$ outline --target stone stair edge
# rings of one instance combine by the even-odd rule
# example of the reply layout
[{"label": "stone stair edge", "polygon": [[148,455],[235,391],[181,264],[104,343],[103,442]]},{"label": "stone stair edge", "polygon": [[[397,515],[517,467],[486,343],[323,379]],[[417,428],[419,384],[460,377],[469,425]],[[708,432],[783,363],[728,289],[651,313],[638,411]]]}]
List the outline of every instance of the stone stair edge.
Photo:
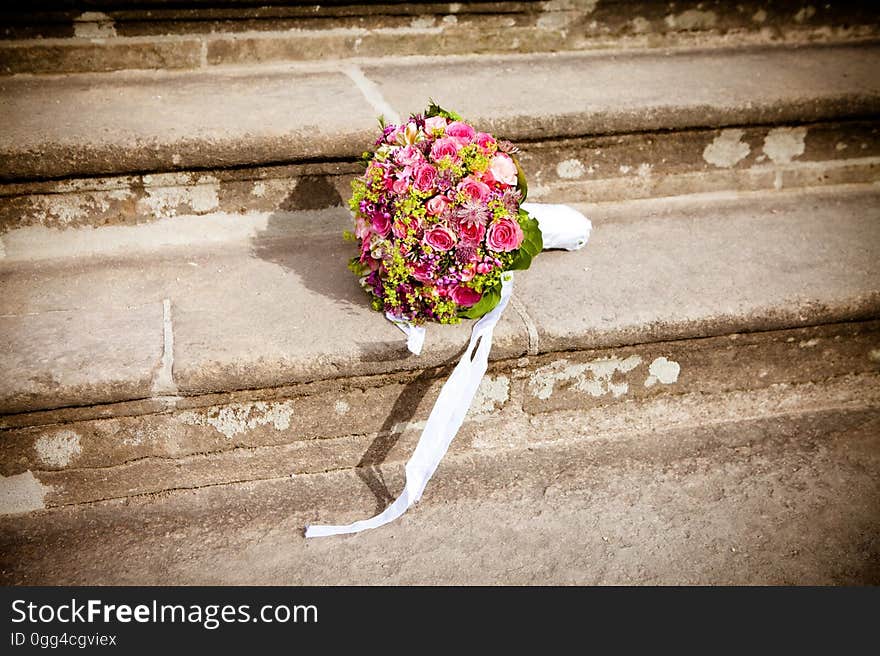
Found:
[{"label": "stone stair edge", "polygon": [[[20,343],[7,357],[8,376],[0,412],[9,415],[76,406],[106,406],[139,400],[159,407],[179,396],[190,397],[429,369],[451,363],[466,343],[469,326],[429,327],[427,351],[420,358],[408,357],[398,330],[365,307],[360,291],[344,270],[344,252],[337,237],[328,235],[298,253],[296,243],[274,239],[252,251],[206,261],[191,255],[195,268],[216,266],[234,279],[245,278],[253,296],[263,286],[285,285],[293,299],[315,299],[307,286],[328,285],[327,275],[336,278],[327,298],[318,298],[312,311],[291,300],[273,316],[273,306],[248,298],[219,300],[230,294],[220,291],[214,301],[195,298],[216,282],[185,283],[179,299],[146,298],[135,308],[125,298],[126,277],[143,278],[143,266],[135,262],[112,265],[105,274],[61,268],[55,282],[30,281],[23,292],[11,275],[4,290],[13,305],[6,308],[0,322]],[[497,330],[493,360],[513,360],[523,356],[595,349],[874,319],[880,316],[880,291],[870,285],[872,235],[871,218],[850,218],[854,208],[869,209],[876,204],[876,185],[847,194],[851,202],[838,207],[840,190],[809,195],[792,209],[798,195],[775,199],[756,195],[743,201],[758,215],[742,227],[760,230],[782,211],[781,225],[768,225],[759,245],[740,240],[740,248],[756,249],[752,257],[765,260],[771,252],[787,253],[785,243],[796,229],[813,238],[812,251],[794,259],[784,254],[782,268],[812,266],[809,259],[823,253],[819,240],[826,238],[831,255],[810,280],[776,283],[773,293],[744,294],[724,301],[724,291],[712,292],[731,274],[720,271],[669,291],[664,302],[650,301],[651,289],[634,297],[637,281],[614,281],[612,262],[653,262],[670,282],[678,275],[663,252],[652,252],[658,234],[674,232],[667,248],[686,238],[692,217],[718,212],[719,245],[707,244],[708,253],[680,266],[698,269],[723,247],[723,235],[733,235],[738,204],[705,198],[653,203],[670,212],[632,223],[598,223],[594,242],[579,253],[544,254],[517,282],[516,303],[505,314]],[[123,286],[117,308],[85,297],[82,309],[57,309],[51,295],[63,296],[96,274]],[[54,368],[48,346],[75,334],[81,343],[71,351],[62,345],[50,347],[73,367],[107,367],[107,371],[82,377]],[[316,333],[304,332],[305,348],[290,342],[300,322],[339,321],[337,338],[330,345]],[[556,280],[584,279],[584,288],[560,296]],[[743,274],[758,279],[777,270],[772,262],[760,262]],[[321,277],[303,285],[283,271],[315,270]],[[835,236],[831,221],[848,220],[851,235]],[[43,296],[23,315],[9,314],[30,302],[32,287]],[[186,275],[186,261],[182,261],[158,276]],[[850,261],[839,261],[859,241],[864,252]],[[816,204],[829,213],[825,221],[808,218]],[[265,330],[266,348],[253,338],[254,331]],[[28,359],[39,352],[49,364],[35,365]],[[309,248],[329,255],[309,261]],[[174,331],[171,344],[162,326],[171,324]],[[248,312],[260,318],[262,329],[247,319]],[[229,304],[222,313],[210,305],[216,302]],[[821,281],[823,271],[833,279],[826,286]],[[647,208],[645,200],[632,207]],[[739,288],[731,281],[729,294]]]},{"label": "stone stair edge", "polygon": [[[455,58],[427,59],[444,70],[434,90],[404,82],[423,62],[396,60],[317,67],[265,67],[253,90],[241,84],[254,71],[244,67],[211,72],[98,74],[55,79],[19,78],[0,79],[7,100],[0,107],[10,129],[1,143],[0,183],[96,176],[261,166],[294,163],[353,161],[373,142],[380,113],[392,120],[427,101],[422,95],[434,95],[486,129],[516,141],[531,142],[628,133],[869,118],[880,113],[880,89],[868,68],[880,51],[873,43],[863,51],[851,46],[810,46],[793,52],[779,47],[739,50],[613,55],[584,54],[496,56],[480,64],[503,72],[523,102],[502,108],[488,99],[473,98],[474,89],[457,88]],[[600,67],[606,77],[648,66],[673,76],[693,75],[702,65],[708,72],[705,79],[690,80],[695,89],[721,82],[719,62],[741,62],[742,73],[749,57],[788,65],[802,56],[819,67],[812,85],[801,85],[796,91],[756,89],[744,74],[734,82],[753,95],[746,103],[736,89],[710,91],[703,99],[682,100],[685,88],[673,94],[656,89],[639,95],[639,83],[621,84],[615,92],[626,99],[619,103],[613,89],[602,97],[588,90],[540,103],[529,85],[546,81],[547,71],[556,71],[560,83],[571,84],[569,63],[581,61],[585,75]],[[242,121],[211,115],[212,97],[198,95],[206,88],[219,91]],[[75,115],[78,108],[86,112],[94,103],[107,132],[97,139]],[[860,61],[847,81],[828,91],[819,81],[821,74],[832,74]],[[73,104],[63,116],[45,102],[51,98]],[[260,93],[281,93],[271,108],[257,103]],[[786,75],[776,72],[767,83],[786,82]],[[337,116],[327,115],[326,105],[335,102]],[[114,98],[123,92],[136,95],[134,100]],[[644,57],[637,67],[628,67],[634,57]],[[285,85],[304,88],[301,94],[285,89]],[[795,74],[811,75],[808,65]],[[140,110],[142,118],[124,118]],[[175,123],[167,123],[176,109]],[[255,110],[253,120],[243,114]],[[66,124],[64,131],[52,126]]]},{"label": "stone stair edge", "polygon": [[[658,47],[682,44],[798,42],[856,40],[877,35],[876,17],[855,6],[814,8],[780,7],[757,0],[729,7],[715,2],[711,7],[689,0],[664,9],[661,2],[623,3],[492,3],[483,7],[463,3],[416,4],[399,16],[373,16],[382,6],[357,8],[366,15],[263,20],[170,20],[152,12],[155,22],[119,15],[91,14],[91,19],[50,26],[42,34],[36,26],[19,26],[19,41],[0,40],[0,68],[4,73],[29,72],[48,75],[55,71],[148,69],[153,68],[196,69],[219,64],[355,56],[363,54],[435,52],[443,54],[470,48],[486,52],[570,50],[615,47]],[[483,37],[476,45],[475,34]],[[41,41],[33,36],[50,36]]]}]

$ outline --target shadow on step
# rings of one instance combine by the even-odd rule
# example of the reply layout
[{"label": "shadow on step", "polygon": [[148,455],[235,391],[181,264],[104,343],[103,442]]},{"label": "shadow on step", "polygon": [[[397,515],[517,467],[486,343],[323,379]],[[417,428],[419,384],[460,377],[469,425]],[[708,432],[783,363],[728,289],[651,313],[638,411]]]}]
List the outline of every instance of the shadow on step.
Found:
[{"label": "shadow on step", "polygon": [[[347,261],[356,254],[356,246],[342,239],[342,232],[352,226],[348,209],[338,206],[320,208],[297,208],[296,212],[278,211],[269,216],[266,229],[258,232],[252,242],[253,256],[282,267],[286,271],[295,274],[307,289],[330,300],[352,320],[364,321],[365,315],[380,321],[380,315],[370,310],[367,296],[347,268]],[[394,498],[388,488],[380,468],[400,438],[402,431],[411,420],[434,380],[448,377],[464,350],[464,344],[461,351],[443,365],[422,372],[405,384],[375,438],[357,464],[357,474],[376,497],[376,513],[381,512]],[[400,360],[411,357],[402,335],[396,342],[358,342],[361,359],[372,362]]]}]

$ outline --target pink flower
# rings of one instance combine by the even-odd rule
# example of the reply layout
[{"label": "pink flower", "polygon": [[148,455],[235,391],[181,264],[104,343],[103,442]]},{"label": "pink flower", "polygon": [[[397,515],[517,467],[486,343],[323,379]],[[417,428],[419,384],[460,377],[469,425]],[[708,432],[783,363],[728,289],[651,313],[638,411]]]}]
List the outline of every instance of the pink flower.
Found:
[{"label": "pink flower", "polygon": [[427,213],[433,216],[439,216],[443,214],[449,205],[448,199],[445,196],[440,195],[432,197],[427,203],[426,206]]},{"label": "pink flower", "polygon": [[430,269],[428,265],[424,263],[416,263],[412,265],[412,276],[419,281],[426,284],[430,283],[432,280]]},{"label": "pink flower", "polygon": [[387,236],[391,228],[391,221],[389,213],[380,213],[376,212],[371,218],[371,224],[374,232],[378,235],[383,237]]},{"label": "pink flower", "polygon": [[355,234],[357,238],[362,240],[369,237],[371,225],[365,220],[359,216],[355,220]]},{"label": "pink flower", "polygon": [[423,158],[421,151],[417,148],[411,145],[398,149],[398,150],[394,157],[396,162],[404,166],[412,166],[418,164]]},{"label": "pink flower", "polygon": [[478,144],[482,150],[486,151],[488,150],[497,143],[494,137],[487,133],[483,132],[478,132],[474,138],[474,142]]},{"label": "pink flower", "polygon": [[454,246],[457,240],[455,233],[450,229],[443,225],[438,225],[425,232],[424,240],[426,244],[439,251],[448,251]]},{"label": "pink flower", "polygon": [[446,127],[447,123],[447,118],[440,116],[433,116],[435,117],[425,118],[425,131],[430,134],[434,130],[442,130]]},{"label": "pink flower", "polygon": [[462,282],[467,282],[473,279],[476,273],[474,265],[469,264],[460,269],[460,277]]},{"label": "pink flower", "polygon": [[482,240],[486,232],[485,224],[462,222],[459,224],[458,231],[463,242],[474,244],[479,244]]},{"label": "pink flower", "polygon": [[414,184],[415,188],[421,191],[429,191],[434,188],[437,175],[437,172],[435,168],[429,164],[422,164],[415,169],[414,176]]},{"label": "pink flower", "polygon": [[509,156],[503,153],[499,153],[494,156],[491,163],[490,170],[495,179],[507,185],[515,185],[517,181],[517,170],[515,164]]},{"label": "pink flower", "polygon": [[458,159],[457,153],[460,148],[460,146],[456,140],[449,138],[441,138],[434,142],[431,148],[431,156],[433,160],[438,161],[442,159],[443,157],[448,156],[454,161]]},{"label": "pink flower", "polygon": [[474,128],[468,124],[460,121],[452,121],[446,128],[446,135],[459,138],[468,141],[472,140],[476,134]]},{"label": "pink flower", "polygon": [[410,184],[405,180],[399,179],[395,179],[392,184],[392,190],[397,194],[401,195],[406,193]]},{"label": "pink flower", "polygon": [[483,294],[463,285],[457,285],[451,289],[451,297],[454,302],[461,306],[472,306],[479,302]]},{"label": "pink flower", "polygon": [[486,243],[489,249],[496,251],[505,252],[513,251],[519,247],[524,238],[523,231],[517,222],[507,217],[503,217],[489,227],[487,234]]},{"label": "pink flower", "polygon": [[472,199],[480,202],[484,202],[488,199],[490,192],[490,188],[484,183],[469,177],[461,181],[457,188],[462,191]]},{"label": "pink flower", "polygon": [[406,224],[403,221],[397,220],[393,221],[391,230],[395,237],[402,240],[407,236],[408,229]]}]

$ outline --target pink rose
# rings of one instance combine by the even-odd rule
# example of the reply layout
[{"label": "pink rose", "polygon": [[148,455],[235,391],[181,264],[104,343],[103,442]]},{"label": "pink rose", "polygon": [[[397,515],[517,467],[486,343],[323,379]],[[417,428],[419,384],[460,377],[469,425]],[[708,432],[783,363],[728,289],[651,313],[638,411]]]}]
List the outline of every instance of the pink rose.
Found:
[{"label": "pink rose", "polygon": [[458,227],[458,231],[462,241],[472,244],[479,244],[485,235],[486,229],[484,225],[477,222],[470,223],[468,222],[461,222]]},{"label": "pink rose", "polygon": [[392,190],[397,194],[403,194],[407,192],[409,185],[406,180],[396,179],[392,184]]},{"label": "pink rose", "polygon": [[448,251],[454,246],[457,240],[453,231],[444,225],[438,225],[425,232],[424,240],[426,244],[439,251]]},{"label": "pink rose", "polygon": [[482,297],[482,293],[476,291],[468,287],[461,285],[457,285],[451,289],[451,297],[454,302],[461,306],[472,306],[479,302]]},{"label": "pink rose", "polygon": [[441,138],[434,142],[431,148],[431,156],[433,160],[438,161],[442,159],[443,157],[448,156],[454,161],[458,159],[458,155],[457,154],[460,146],[454,139],[448,138]]},{"label": "pink rose", "polygon": [[412,265],[412,276],[420,282],[427,284],[432,281],[431,273],[428,265],[423,263],[416,263]]},{"label": "pink rose", "polygon": [[461,181],[457,188],[474,200],[481,202],[485,202],[488,198],[490,193],[490,188],[484,183],[469,177]]},{"label": "pink rose", "polygon": [[487,133],[483,132],[478,132],[474,138],[474,142],[478,144],[482,150],[486,151],[488,150],[497,143],[494,137]]},{"label": "pink rose", "polygon": [[421,151],[412,145],[409,145],[398,150],[394,157],[397,163],[404,166],[412,166],[419,163],[423,158]]},{"label": "pink rose", "polygon": [[390,215],[386,213],[380,213],[376,212],[371,218],[371,224],[374,232],[378,235],[383,237],[387,236],[391,228],[391,222]]},{"label": "pink rose", "polygon": [[425,118],[425,131],[430,134],[433,130],[442,130],[446,128],[447,122],[447,118],[440,116],[433,116],[435,117]]},{"label": "pink rose", "polygon": [[515,185],[517,181],[517,170],[515,164],[509,156],[503,153],[499,153],[494,156],[491,163],[490,170],[493,176],[496,180],[508,185]]},{"label": "pink rose", "polygon": [[371,225],[365,220],[359,216],[356,218],[355,225],[355,236],[359,239],[364,240],[370,233]]},{"label": "pink rose", "polygon": [[395,237],[402,240],[407,236],[408,229],[406,224],[403,221],[397,220],[392,222],[392,226],[391,230]]},{"label": "pink rose", "polygon": [[524,239],[524,235],[519,223],[507,217],[503,217],[489,227],[487,234],[486,243],[489,249],[502,252],[508,252],[517,249]]},{"label": "pink rose", "polygon": [[476,273],[475,268],[473,264],[469,264],[460,269],[460,278],[462,282],[467,282],[473,279]]},{"label": "pink rose", "polygon": [[427,163],[419,166],[415,169],[414,178],[414,184],[415,188],[421,191],[429,191],[434,188],[437,172],[435,168]]},{"label": "pink rose", "polygon": [[468,124],[460,121],[452,121],[446,128],[446,135],[468,141],[472,140],[476,134],[474,128]]},{"label": "pink rose", "polygon": [[432,197],[427,203],[426,206],[427,213],[433,216],[440,216],[445,212],[449,204],[448,200],[445,196],[440,195]]}]

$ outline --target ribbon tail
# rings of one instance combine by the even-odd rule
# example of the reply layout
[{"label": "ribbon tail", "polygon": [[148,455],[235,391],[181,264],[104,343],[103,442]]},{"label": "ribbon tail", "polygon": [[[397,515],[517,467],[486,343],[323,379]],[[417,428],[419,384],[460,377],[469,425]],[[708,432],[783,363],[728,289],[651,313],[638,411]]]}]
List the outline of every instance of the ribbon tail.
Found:
[{"label": "ribbon tail", "polygon": [[406,466],[406,486],[401,495],[379,515],[344,526],[320,525],[307,526],[305,534],[306,538],[355,533],[384,525],[400,517],[410,506],[418,501],[463,422],[488,366],[488,358],[491,348],[494,329],[509,301],[513,285],[512,274],[507,274],[503,281],[500,301],[496,307],[475,323],[468,347],[447,381],[444,385],[427,421],[414,452]]}]

